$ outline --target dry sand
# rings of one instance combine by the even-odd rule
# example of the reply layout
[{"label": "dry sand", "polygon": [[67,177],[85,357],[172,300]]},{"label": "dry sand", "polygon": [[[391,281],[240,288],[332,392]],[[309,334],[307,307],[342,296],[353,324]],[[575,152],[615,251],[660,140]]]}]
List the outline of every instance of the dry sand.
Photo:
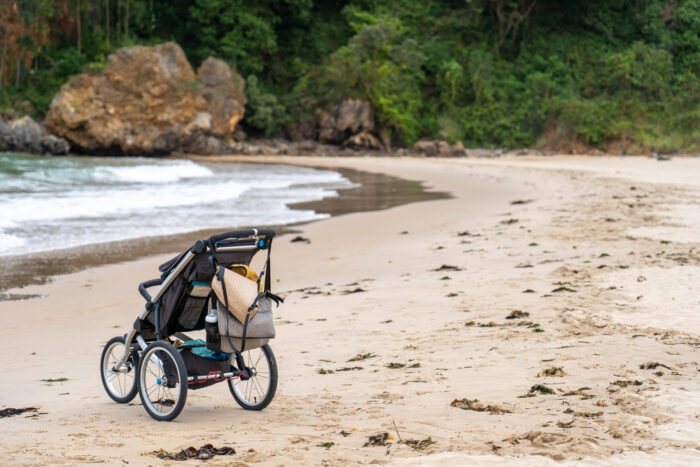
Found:
[{"label": "dry sand", "polygon": [[[138,282],[153,277],[164,256],[93,268],[21,290],[44,298],[0,304],[4,328],[0,342],[0,407],[40,406],[39,416],[0,418],[1,464],[55,465],[98,464],[167,465],[149,453],[162,448],[171,451],[207,443],[235,446],[237,456],[214,459],[206,464],[322,465],[377,464],[418,465],[556,465],[559,460],[586,465],[688,465],[700,462],[699,297],[694,288],[700,278],[700,190],[700,159],[678,159],[668,162],[637,158],[589,158],[485,160],[356,158],[328,159],[298,157],[254,159],[376,171],[423,182],[433,189],[451,192],[455,198],[404,205],[383,211],[350,214],[299,227],[311,243],[290,243],[291,235],[278,238],[274,250],[275,289],[288,299],[276,314],[278,337],[273,344],[281,374],[276,400],[263,412],[245,412],[234,403],[225,384],[189,393],[185,411],[172,423],[153,422],[136,400],[130,405],[116,405],[106,396],[99,380],[98,363],[102,345],[112,336],[126,332],[143,304],[135,289]],[[492,406],[494,413],[457,409],[450,402],[464,398]],[[363,447],[369,436],[386,430],[395,438],[389,446]],[[418,451],[398,442],[397,428],[402,440],[432,438],[436,443]],[[334,369],[361,365],[362,370],[319,374],[318,369]],[[525,397],[536,384],[555,392]],[[353,364],[346,361],[360,352],[376,356]],[[562,376],[539,376],[541,371],[560,366]],[[647,361],[665,365],[652,370],[639,369]],[[516,309],[530,316],[506,320]],[[388,363],[405,363],[405,368],[389,369]],[[68,378],[66,382],[45,383],[48,378]],[[444,264],[460,270],[439,270]]]}]

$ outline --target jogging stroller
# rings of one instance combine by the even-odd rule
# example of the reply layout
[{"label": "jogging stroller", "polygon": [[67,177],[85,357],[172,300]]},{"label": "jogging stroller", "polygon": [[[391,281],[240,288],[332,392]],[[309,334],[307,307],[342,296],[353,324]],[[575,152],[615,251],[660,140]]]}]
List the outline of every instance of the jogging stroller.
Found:
[{"label": "jogging stroller", "polygon": [[[186,251],[160,266],[161,278],[142,282],[138,288],[146,303],[129,333],[109,339],[103,350],[100,365],[102,383],[110,398],[119,403],[129,403],[138,393],[144,407],[151,417],[159,421],[170,421],[177,417],[184,407],[188,391],[227,381],[232,396],[241,407],[247,410],[263,410],[275,396],[278,377],[276,361],[268,340],[275,337],[271,311],[272,303],[283,301],[271,293],[270,254],[275,231],[251,229],[218,234],[197,242]],[[247,311],[246,318],[240,322],[229,312],[229,304],[224,285],[224,298],[220,300],[212,290],[212,284],[223,270],[233,270],[255,281],[257,295]],[[255,254],[261,250],[267,250],[267,260],[259,278],[248,267]],[[191,338],[183,332],[206,330],[206,340]],[[151,297],[146,289],[160,286]]]}]

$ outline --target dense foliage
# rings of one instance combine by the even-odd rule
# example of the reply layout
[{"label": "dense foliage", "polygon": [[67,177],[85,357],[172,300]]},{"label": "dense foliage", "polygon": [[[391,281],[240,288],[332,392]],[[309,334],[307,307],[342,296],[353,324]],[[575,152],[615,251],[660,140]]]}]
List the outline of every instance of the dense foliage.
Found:
[{"label": "dense foliage", "polygon": [[346,97],[369,98],[384,129],[397,144],[411,144],[421,137],[442,138],[472,146],[596,147],[612,150],[700,150],[700,0],[437,0],[324,0],[93,0],[0,0],[18,6],[27,32],[18,39],[21,50],[32,52],[29,61],[23,59],[19,75],[7,46],[0,105],[17,105],[27,99],[40,116],[61,84],[87,66],[102,67],[109,52],[122,45],[177,40],[195,66],[210,55],[226,60],[248,80],[249,105],[244,123],[252,133],[272,135],[311,116],[317,107],[326,107]]}]

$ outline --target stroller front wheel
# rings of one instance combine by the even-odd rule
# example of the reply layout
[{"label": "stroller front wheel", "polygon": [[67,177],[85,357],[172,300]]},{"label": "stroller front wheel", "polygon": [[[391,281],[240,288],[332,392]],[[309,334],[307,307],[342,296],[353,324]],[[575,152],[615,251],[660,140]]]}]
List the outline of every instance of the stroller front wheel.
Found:
[{"label": "stroller front wheel", "polygon": [[119,372],[113,371],[114,366],[122,355],[125,347],[125,341],[124,337],[119,336],[113,338],[108,341],[103,350],[100,363],[100,371],[102,383],[109,397],[118,403],[127,403],[134,399],[137,392],[136,373],[136,369],[138,361],[138,354],[132,351],[125,364],[125,371]]},{"label": "stroller front wheel", "polygon": [[142,404],[151,417],[159,421],[170,421],[177,417],[184,407],[186,401],[188,385],[188,377],[186,367],[183,358],[173,345],[164,341],[157,341],[149,344],[144,350],[139,361],[137,372],[138,378],[138,391]]},{"label": "stroller front wheel", "polygon": [[228,380],[229,389],[233,397],[240,406],[247,410],[262,410],[269,405],[275,395],[278,381],[278,372],[275,357],[269,345],[266,344],[262,347],[246,351],[242,353],[245,365],[251,370],[252,376],[244,381],[238,379]]}]

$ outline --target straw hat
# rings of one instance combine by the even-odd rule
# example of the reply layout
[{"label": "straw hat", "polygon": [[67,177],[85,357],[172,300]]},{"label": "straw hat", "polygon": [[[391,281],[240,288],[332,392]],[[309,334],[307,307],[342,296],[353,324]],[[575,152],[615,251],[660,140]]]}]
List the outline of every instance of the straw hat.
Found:
[{"label": "straw hat", "polygon": [[[224,268],[223,277],[223,281],[225,285],[228,302],[228,308],[231,314],[240,322],[244,322],[250,306],[255,300],[258,294],[258,287],[257,283],[243,276],[228,269]],[[211,286],[221,304],[227,303],[224,298],[222,284],[217,275],[212,280]],[[257,313],[257,307],[251,311],[249,320]],[[221,267],[220,265],[216,273]]]}]

